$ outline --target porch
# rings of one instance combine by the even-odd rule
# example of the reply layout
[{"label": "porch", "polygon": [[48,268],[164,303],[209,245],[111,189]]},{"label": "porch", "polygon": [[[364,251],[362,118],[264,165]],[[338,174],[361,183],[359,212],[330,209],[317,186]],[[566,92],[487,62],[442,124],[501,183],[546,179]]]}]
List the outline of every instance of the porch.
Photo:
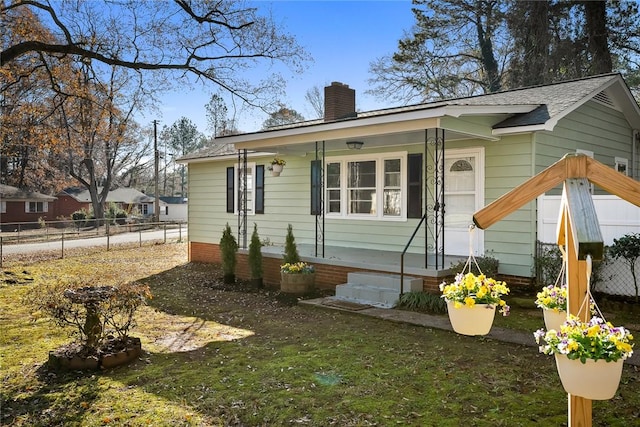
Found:
[{"label": "porch", "polygon": [[[387,276],[389,280],[398,280],[401,273],[401,252],[393,251],[342,247],[334,246],[324,246],[324,257],[319,249],[317,257],[315,245],[297,243],[298,252],[302,260],[308,263],[313,264],[316,270],[316,286],[320,289],[335,290],[336,286],[348,283],[349,273],[368,273]],[[413,278],[421,279],[424,291],[437,291],[439,285],[443,280],[451,275],[450,266],[466,258],[465,257],[449,255],[444,255],[444,264],[441,255],[436,269],[435,253],[427,255],[427,262],[425,267],[425,255],[416,253],[406,253],[404,257],[404,272],[405,279]],[[270,287],[278,287],[280,282],[280,267],[284,250],[282,246],[271,245],[262,247],[262,251],[264,270],[264,283]],[[239,250],[240,259],[238,273],[242,277],[249,273],[246,263],[247,250]],[[404,293],[411,289],[405,288]]]}]

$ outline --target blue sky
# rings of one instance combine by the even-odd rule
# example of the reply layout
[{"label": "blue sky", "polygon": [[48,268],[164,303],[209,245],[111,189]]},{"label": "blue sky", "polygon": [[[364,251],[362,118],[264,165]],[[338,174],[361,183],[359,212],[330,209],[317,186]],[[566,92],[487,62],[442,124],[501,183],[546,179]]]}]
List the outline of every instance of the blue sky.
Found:
[{"label": "blue sky", "polygon": [[[362,1],[261,1],[257,2],[258,7],[272,10],[275,21],[280,23],[288,33],[292,34],[313,59],[304,74],[283,76],[287,79],[287,97],[281,101],[307,118],[313,117],[312,110],[304,98],[306,91],[314,86],[324,87],[334,81],[341,81],[356,90],[356,108],[363,111],[393,106],[384,103],[366,94],[369,65],[376,58],[395,52],[398,41],[405,31],[409,31],[414,22],[410,0]],[[208,134],[204,107],[215,89],[197,84],[192,91],[185,91],[166,94],[159,105],[161,126],[169,126],[184,115],[197,125],[199,130]],[[246,132],[259,130],[267,115],[243,111],[237,116],[240,130]]]}]

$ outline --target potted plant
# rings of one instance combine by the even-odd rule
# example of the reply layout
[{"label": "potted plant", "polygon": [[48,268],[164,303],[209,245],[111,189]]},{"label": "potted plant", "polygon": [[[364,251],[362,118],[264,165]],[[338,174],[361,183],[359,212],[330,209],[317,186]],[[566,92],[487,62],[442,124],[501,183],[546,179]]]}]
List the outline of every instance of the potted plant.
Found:
[{"label": "potted plant", "polygon": [[283,263],[280,268],[281,274],[281,291],[289,293],[306,293],[312,290],[315,284],[315,270],[314,266],[300,260],[300,259],[292,229],[292,225],[288,224],[287,233],[285,241],[285,252],[283,258]]},{"label": "potted plant", "polygon": [[537,293],[535,302],[536,306],[542,309],[544,318],[545,326],[548,330],[554,329],[559,330],[560,326],[566,320],[567,314],[567,287],[564,285],[558,286],[557,284],[547,286]]},{"label": "potted plant", "polygon": [[500,307],[500,312],[506,317],[509,313],[509,307],[501,296],[508,294],[509,290],[505,282],[495,280],[487,277],[483,274],[476,275],[471,272],[457,274],[452,284],[440,283],[440,289],[446,302],[450,321],[455,332],[466,335],[485,335],[489,333],[494,319],[496,307]]},{"label": "potted plant", "polygon": [[272,173],[273,176],[279,176],[279,175],[282,171],[284,166],[286,165],[286,161],[276,156],[271,162],[271,167],[270,165],[269,169]]},{"label": "potted plant", "polygon": [[226,284],[231,284],[235,283],[235,270],[237,262],[236,255],[238,247],[237,241],[232,234],[229,224],[227,223],[222,235],[220,242],[221,260],[223,275],[223,282]]},{"label": "potted plant", "polygon": [[248,261],[250,269],[250,278],[252,283],[255,287],[262,288],[263,286],[263,270],[261,249],[262,245],[257,230],[257,224],[254,223],[254,229],[251,238],[248,255]]},{"label": "potted plant", "polygon": [[633,337],[628,330],[622,327],[615,327],[600,317],[594,315],[587,323],[570,314],[558,331],[554,329],[546,331],[540,329],[533,334],[537,343],[544,342],[539,348],[540,352],[554,355],[558,371],[563,387],[567,393],[593,400],[604,400],[612,398],[615,394],[621,377],[624,360],[633,354]]}]

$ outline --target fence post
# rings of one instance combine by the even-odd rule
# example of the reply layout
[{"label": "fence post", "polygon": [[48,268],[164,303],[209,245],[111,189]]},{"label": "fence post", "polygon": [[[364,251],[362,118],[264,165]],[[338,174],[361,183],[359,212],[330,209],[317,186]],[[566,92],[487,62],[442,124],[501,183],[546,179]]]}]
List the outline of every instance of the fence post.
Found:
[{"label": "fence post", "polygon": [[139,232],[139,247],[142,247],[142,230],[140,227]]},{"label": "fence post", "polygon": [[61,235],[61,258],[64,259],[64,230]]},{"label": "fence post", "polygon": [[181,223],[177,224],[179,225],[179,240],[180,244],[182,242],[181,231]]},{"label": "fence post", "polygon": [[167,226],[166,221],[163,226],[164,230],[164,244],[166,244],[167,240]]},{"label": "fence post", "polygon": [[4,267],[3,266],[3,238],[4,237],[0,236],[0,268]]}]

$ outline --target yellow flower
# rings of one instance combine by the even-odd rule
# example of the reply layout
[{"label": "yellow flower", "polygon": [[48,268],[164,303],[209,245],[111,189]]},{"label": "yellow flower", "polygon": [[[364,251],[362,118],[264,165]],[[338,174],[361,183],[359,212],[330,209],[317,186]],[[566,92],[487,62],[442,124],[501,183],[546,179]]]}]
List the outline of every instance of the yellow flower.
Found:
[{"label": "yellow flower", "polygon": [[481,286],[476,295],[478,297],[476,298],[481,298],[485,296],[486,295],[488,290],[486,286],[484,285],[482,286]]},{"label": "yellow flower", "polygon": [[473,307],[475,304],[475,299],[471,297],[466,297],[464,301],[465,305],[469,307]]},{"label": "yellow flower", "polygon": [[568,351],[574,351],[578,349],[579,348],[578,344],[575,340],[571,339],[569,339],[567,343],[567,347]]},{"label": "yellow flower", "polygon": [[632,350],[632,346],[628,343],[622,342],[617,341],[619,342],[616,342],[616,348],[621,351],[624,352],[629,352]]},{"label": "yellow flower", "polygon": [[454,307],[457,308],[461,308],[463,306],[462,303],[461,303],[458,301],[454,301]]},{"label": "yellow flower", "polygon": [[600,326],[598,325],[593,325],[587,329],[587,337],[596,337],[600,331]]}]

